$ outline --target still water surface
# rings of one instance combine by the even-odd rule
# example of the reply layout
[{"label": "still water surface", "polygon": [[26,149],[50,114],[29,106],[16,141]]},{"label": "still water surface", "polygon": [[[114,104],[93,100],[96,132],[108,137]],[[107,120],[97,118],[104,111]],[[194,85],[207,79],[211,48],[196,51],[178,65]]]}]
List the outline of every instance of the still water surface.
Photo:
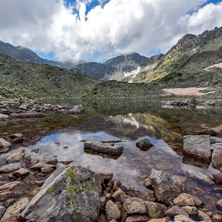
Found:
[{"label": "still water surface", "polygon": [[[183,135],[195,135],[200,131],[207,128],[212,128],[216,130],[219,137],[222,137],[222,109],[218,108],[197,109],[185,107],[181,108],[163,108],[160,103],[151,103],[147,101],[113,101],[106,103],[97,101],[83,104],[86,108],[86,113],[80,116],[70,116],[60,113],[51,113],[47,114],[46,118],[37,120],[11,120],[5,125],[0,125],[0,137],[4,136],[6,138],[12,133],[20,132],[25,134],[25,142],[20,146],[13,147],[17,150],[22,149],[26,149],[26,155],[31,155],[32,161],[31,166],[37,158],[40,161],[46,161],[56,158],[60,161],[68,161],[73,160],[74,165],[80,165],[91,169],[97,172],[113,172],[115,180],[120,180],[125,189],[133,191],[139,196],[144,196],[151,191],[143,187],[143,182],[136,177],[142,175],[150,175],[152,168],[165,170],[180,177],[184,182],[190,193],[199,197],[211,210],[215,210],[215,203],[222,198],[222,193],[216,190],[218,186],[209,186],[186,177],[186,171],[191,170],[211,175],[215,173],[219,173],[219,171],[206,164],[200,162],[183,156],[182,148],[183,144],[182,139]],[[81,141],[86,139],[93,139],[105,141],[116,140],[122,140],[120,144],[125,147],[123,154],[117,159],[113,159],[85,153]],[[155,145],[145,152],[136,147],[136,142],[142,137],[146,137]],[[27,190],[33,188],[35,179],[42,179],[35,175],[30,174],[24,181]],[[5,163],[3,158],[9,153],[1,155],[0,163],[2,165]],[[30,151],[35,148],[39,148],[38,154]],[[57,167],[64,166],[60,162]]]}]

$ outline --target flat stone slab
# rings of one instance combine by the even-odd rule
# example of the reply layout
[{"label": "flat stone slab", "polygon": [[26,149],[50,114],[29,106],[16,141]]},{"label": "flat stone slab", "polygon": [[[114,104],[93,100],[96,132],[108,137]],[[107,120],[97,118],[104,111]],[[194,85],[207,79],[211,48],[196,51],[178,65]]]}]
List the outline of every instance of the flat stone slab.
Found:
[{"label": "flat stone slab", "polygon": [[[88,153],[88,152],[92,152],[94,154],[107,154],[113,156],[118,156],[118,157],[123,153],[124,147],[121,145],[112,145],[98,141],[94,140],[86,140],[84,143],[84,151]],[[106,155],[105,157],[107,157]]]},{"label": "flat stone slab", "polygon": [[206,184],[213,185],[214,183],[214,182],[211,177],[207,175],[200,172],[191,171],[191,170],[187,172],[187,177],[188,177],[201,182]]},{"label": "flat stone slab", "polygon": [[9,116],[16,118],[42,118],[46,116],[42,113],[40,113],[32,111],[28,111],[24,113],[13,113]]},{"label": "flat stone slab", "polygon": [[185,138],[183,139],[184,143],[183,149],[185,154],[199,159],[208,162],[210,162],[211,155],[210,142],[210,136],[208,135],[188,135],[183,137]]}]

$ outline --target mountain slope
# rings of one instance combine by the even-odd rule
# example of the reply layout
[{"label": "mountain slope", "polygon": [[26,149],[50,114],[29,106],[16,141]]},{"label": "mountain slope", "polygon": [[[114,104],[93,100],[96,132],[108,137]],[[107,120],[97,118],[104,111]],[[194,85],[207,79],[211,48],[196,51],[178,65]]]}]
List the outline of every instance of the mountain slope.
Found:
[{"label": "mountain slope", "polygon": [[5,55],[0,55],[0,100],[10,98],[14,99],[41,98],[61,98],[70,97],[72,98],[81,97],[89,91],[93,89],[96,83],[97,85],[99,81],[93,80],[86,76],[67,69],[47,65],[35,64],[27,63],[18,61]]},{"label": "mountain slope", "polygon": [[[197,36],[189,34],[185,35],[182,39],[180,39],[176,45],[172,47],[170,51],[157,63],[155,65],[152,69],[148,69],[134,78],[132,82],[146,82],[146,83],[154,81],[157,84],[161,82],[166,86],[176,86],[178,87],[186,85],[187,86],[199,86],[197,85],[213,86],[220,83],[221,78],[220,74],[222,70],[219,68],[210,69],[209,71],[204,70],[208,67],[221,62],[222,60],[221,52],[222,42],[222,27],[220,28],[216,28],[211,31],[206,31],[200,35]],[[218,79],[217,83],[209,80],[209,78],[214,78]],[[166,84],[163,83],[166,81]]]}]

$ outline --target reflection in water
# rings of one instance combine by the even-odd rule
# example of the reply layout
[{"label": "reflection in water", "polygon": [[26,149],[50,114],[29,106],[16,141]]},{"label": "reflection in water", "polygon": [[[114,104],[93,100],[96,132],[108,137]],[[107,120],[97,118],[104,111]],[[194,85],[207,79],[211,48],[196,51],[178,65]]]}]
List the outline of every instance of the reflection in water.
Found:
[{"label": "reflection in water", "polygon": [[[110,172],[114,173],[114,179],[121,181],[126,188],[139,191],[146,194],[151,191],[142,186],[143,182],[137,178],[140,175],[150,175],[152,168],[165,170],[180,177],[184,181],[190,193],[195,195],[205,202],[210,209],[215,210],[215,203],[222,198],[222,194],[213,190],[216,186],[205,185],[186,177],[186,171],[191,170],[204,173],[210,176],[218,171],[195,160],[183,156],[182,151],[182,136],[190,134],[194,134],[205,127],[218,129],[218,135],[222,136],[218,127],[222,122],[222,110],[218,109],[204,110],[178,109],[163,109],[160,104],[137,103],[135,107],[121,103],[120,106],[116,105],[106,105],[101,106],[87,107],[88,112],[78,119],[61,114],[51,114],[44,119],[30,122],[24,121],[18,124],[18,120],[9,122],[7,126],[1,126],[0,135],[3,131],[7,134],[18,132],[25,132],[25,143],[19,149],[25,148],[26,152],[26,156],[30,154],[34,165],[34,160],[47,161],[56,157],[59,161],[67,161],[74,160],[74,164],[87,167],[97,172]],[[116,160],[102,157],[97,155],[91,155],[84,152],[84,147],[81,141],[86,139],[103,140],[120,140],[124,142],[118,143],[125,147],[123,154]],[[140,137],[146,137],[155,145],[147,151],[142,151],[135,145]],[[3,158],[9,153],[1,155],[0,164],[2,165],[5,163]],[[34,148],[39,148],[39,153],[34,153],[30,151]],[[28,183],[30,175],[23,181]],[[41,132],[40,137],[36,132]],[[58,167],[63,165],[59,162]],[[203,193],[198,192],[203,189]],[[29,186],[33,186],[32,182]]]}]

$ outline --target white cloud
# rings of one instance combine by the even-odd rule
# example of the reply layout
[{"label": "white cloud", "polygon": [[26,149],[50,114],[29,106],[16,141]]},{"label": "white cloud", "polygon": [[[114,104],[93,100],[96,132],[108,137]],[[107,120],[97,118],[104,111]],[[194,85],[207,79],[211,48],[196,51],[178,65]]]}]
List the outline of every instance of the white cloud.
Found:
[{"label": "white cloud", "polygon": [[[112,0],[103,6],[99,5],[87,12],[85,6],[94,0],[78,0],[72,5],[65,6],[63,0],[31,0],[18,0],[12,0],[8,1],[0,0],[0,40],[16,45],[20,45],[46,53],[53,52],[59,60],[64,60],[73,58],[80,59],[105,59],[115,54],[136,51],[145,54],[149,54],[149,52],[159,50],[166,52],[183,35],[190,32],[198,34],[207,29],[212,29],[216,26],[222,26],[222,3],[218,4],[208,4],[202,8],[198,9],[207,0],[135,0]],[[99,0],[103,4],[104,0]],[[74,13],[77,9],[79,13]],[[197,10],[192,14],[191,12]]]}]

